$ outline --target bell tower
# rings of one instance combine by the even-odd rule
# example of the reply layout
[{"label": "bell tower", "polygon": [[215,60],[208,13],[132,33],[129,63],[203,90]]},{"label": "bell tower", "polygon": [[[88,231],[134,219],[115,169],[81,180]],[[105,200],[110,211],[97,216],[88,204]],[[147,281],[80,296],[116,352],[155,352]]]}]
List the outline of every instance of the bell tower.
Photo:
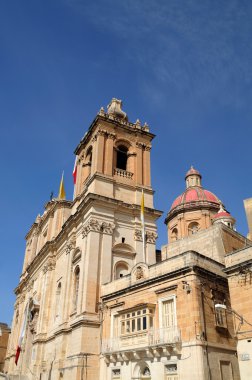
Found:
[{"label": "bell tower", "polygon": [[[151,143],[154,136],[150,131],[147,124],[142,125],[138,119],[135,123],[129,122],[127,115],[122,109],[122,101],[117,99],[113,98],[107,107],[106,113],[102,107],[75,151],[77,158],[77,173],[73,207],[74,211],[83,209],[84,236],[86,240],[86,252],[92,252],[92,265],[94,269],[94,257],[97,261],[98,280],[101,284],[112,281],[128,274],[136,264],[143,261],[153,265],[156,261],[156,248],[155,244],[157,236],[156,220],[162,213],[153,208],[153,191],[151,186],[150,169],[150,159]],[[143,232],[141,220],[141,208],[142,194],[144,194],[144,204],[145,234],[143,242]]]},{"label": "bell tower", "polygon": [[123,201],[132,204],[140,204],[141,200],[141,192],[144,188],[145,199],[145,203],[147,207],[153,208],[153,192],[151,186],[150,161],[151,142],[154,136],[150,131],[147,124],[142,125],[138,119],[135,123],[129,122],[126,114],[122,109],[122,101],[117,99],[113,98],[107,108],[107,114],[102,107],[89,128],[89,129],[77,147],[75,151],[77,158],[77,175],[75,193],[75,198],[79,197],[90,192]]}]

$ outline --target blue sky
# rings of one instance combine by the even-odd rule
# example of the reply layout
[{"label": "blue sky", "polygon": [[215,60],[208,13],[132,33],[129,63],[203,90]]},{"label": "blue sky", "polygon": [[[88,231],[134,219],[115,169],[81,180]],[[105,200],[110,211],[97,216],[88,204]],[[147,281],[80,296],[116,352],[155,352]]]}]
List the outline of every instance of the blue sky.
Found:
[{"label": "blue sky", "polygon": [[72,198],[73,188],[71,174],[74,161],[74,150],[101,106],[106,107],[113,96],[123,100],[123,108],[133,123],[137,118],[149,124],[152,132],[158,136],[153,140],[152,161],[152,183],[155,190],[155,206],[165,212],[158,225],[159,238],[158,247],[167,242],[164,218],[174,198],[185,189],[184,175],[192,163],[202,174],[204,187],[214,192],[237,220],[237,230],[246,235],[247,227],[242,200],[251,196],[252,85],[252,5],[251,1],[179,0],[150,1],[146,0],[105,1],[67,0],[1,0],[0,5],[0,58],[1,192],[1,212],[0,321],[11,323],[14,299],[13,290],[18,283],[22,266],[25,244],[24,237],[37,214],[43,212],[43,205],[49,198],[51,190],[57,193],[62,170],[65,169],[65,185],[68,198]]}]

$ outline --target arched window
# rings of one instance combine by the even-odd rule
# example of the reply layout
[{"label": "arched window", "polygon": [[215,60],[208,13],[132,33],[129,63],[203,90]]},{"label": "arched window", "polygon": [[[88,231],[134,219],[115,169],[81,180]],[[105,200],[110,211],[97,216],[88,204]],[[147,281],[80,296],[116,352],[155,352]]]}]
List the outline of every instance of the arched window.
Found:
[{"label": "arched window", "polygon": [[87,151],[85,159],[85,165],[84,165],[86,168],[86,175],[85,177],[89,176],[90,172],[91,174],[92,158],[92,146],[90,146]]},{"label": "arched window", "polygon": [[171,233],[171,241],[176,241],[178,238],[178,232],[177,228],[174,228]]},{"label": "arched window", "polygon": [[188,226],[188,235],[190,236],[197,233],[199,230],[199,224],[196,222],[191,222]]},{"label": "arched window", "polygon": [[117,149],[117,153],[116,168],[121,169],[126,171],[127,169],[127,163],[128,153],[128,149],[127,147],[123,145],[119,145]]},{"label": "arched window", "polygon": [[124,262],[120,262],[116,264],[115,271],[115,279],[118,279],[123,277],[128,274],[128,265]]},{"label": "arched window", "polygon": [[86,163],[87,163],[91,165],[92,161],[92,146],[90,146],[87,151],[86,156]]},{"label": "arched window", "polygon": [[77,309],[78,297],[79,289],[79,285],[80,271],[79,266],[77,266],[74,271],[74,275],[73,292],[73,311],[76,311]]},{"label": "arched window", "polygon": [[58,320],[60,316],[60,303],[61,299],[60,301],[61,295],[61,283],[60,281],[57,287],[56,294],[56,303],[55,307],[56,305],[55,312],[55,319]]}]

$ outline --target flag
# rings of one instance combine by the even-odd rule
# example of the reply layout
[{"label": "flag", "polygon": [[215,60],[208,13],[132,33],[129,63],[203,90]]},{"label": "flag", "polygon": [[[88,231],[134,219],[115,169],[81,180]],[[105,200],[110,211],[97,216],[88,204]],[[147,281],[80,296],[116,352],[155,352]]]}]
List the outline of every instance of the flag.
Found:
[{"label": "flag", "polygon": [[76,184],[77,172],[77,156],[76,156],[74,165],[73,172],[72,171],[74,186]]},{"label": "flag", "polygon": [[28,311],[28,302],[25,309],[24,318],[20,335],[18,342],[18,345],[16,350],[15,359],[15,363],[17,366],[18,360],[20,355],[22,342],[24,337],[27,323]]},{"label": "flag", "polygon": [[58,199],[66,199],[66,196],[64,186],[64,173],[63,171],[62,176],[59,189]]}]

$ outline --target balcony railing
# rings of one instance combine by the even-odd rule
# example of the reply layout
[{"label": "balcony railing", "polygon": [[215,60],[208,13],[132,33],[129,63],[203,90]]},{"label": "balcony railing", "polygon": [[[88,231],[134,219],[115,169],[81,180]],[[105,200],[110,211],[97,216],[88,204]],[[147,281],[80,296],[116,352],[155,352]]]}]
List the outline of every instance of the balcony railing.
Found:
[{"label": "balcony railing", "polygon": [[133,175],[133,173],[122,169],[116,168],[114,170],[114,174],[118,176],[130,179],[132,179]]},{"label": "balcony railing", "polygon": [[172,328],[150,329],[149,331],[129,334],[130,335],[122,335],[121,337],[109,339],[103,341],[102,350],[103,353],[109,353],[127,350],[130,349],[135,349],[147,347],[155,347],[161,345],[173,345],[177,343],[181,342],[181,336],[180,329],[176,327],[170,327]]}]

